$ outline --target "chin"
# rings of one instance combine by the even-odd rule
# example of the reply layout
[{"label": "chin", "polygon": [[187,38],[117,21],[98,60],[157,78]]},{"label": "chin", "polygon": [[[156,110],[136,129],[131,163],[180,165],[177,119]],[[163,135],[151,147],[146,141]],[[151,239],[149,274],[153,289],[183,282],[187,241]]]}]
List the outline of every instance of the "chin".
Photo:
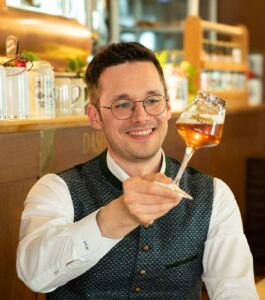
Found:
[{"label": "chin", "polygon": [[151,158],[155,157],[155,156],[158,152],[160,148],[160,146],[158,149],[150,151],[132,151],[128,152],[132,158],[138,161],[147,160],[151,159]]}]

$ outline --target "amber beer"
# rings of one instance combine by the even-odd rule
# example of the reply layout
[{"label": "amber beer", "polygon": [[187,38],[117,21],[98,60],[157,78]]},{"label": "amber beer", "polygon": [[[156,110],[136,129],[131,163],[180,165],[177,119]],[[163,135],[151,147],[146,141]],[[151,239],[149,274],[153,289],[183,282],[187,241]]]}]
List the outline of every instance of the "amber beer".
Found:
[{"label": "amber beer", "polygon": [[215,146],[219,144],[222,136],[223,128],[223,123],[218,124],[214,123],[176,123],[176,127],[178,131],[181,136],[185,141],[187,146],[190,147],[197,149],[201,147],[206,147]]}]

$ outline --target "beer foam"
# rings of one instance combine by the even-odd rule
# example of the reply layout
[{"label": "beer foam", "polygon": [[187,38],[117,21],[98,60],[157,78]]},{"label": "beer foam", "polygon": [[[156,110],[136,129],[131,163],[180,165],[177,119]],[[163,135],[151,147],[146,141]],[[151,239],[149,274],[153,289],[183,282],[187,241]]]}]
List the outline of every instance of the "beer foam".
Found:
[{"label": "beer foam", "polygon": [[176,123],[195,124],[213,124],[211,123],[223,124],[224,122],[225,117],[223,116],[214,115],[208,114],[196,115],[195,113],[189,116],[181,117],[176,121]]}]

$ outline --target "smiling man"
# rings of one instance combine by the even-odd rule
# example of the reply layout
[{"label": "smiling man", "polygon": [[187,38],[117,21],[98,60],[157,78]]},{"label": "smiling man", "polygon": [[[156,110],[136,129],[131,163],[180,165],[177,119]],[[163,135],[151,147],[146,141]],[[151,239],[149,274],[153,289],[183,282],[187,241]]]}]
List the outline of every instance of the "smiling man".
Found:
[{"label": "smiling man", "polygon": [[31,190],[25,202],[25,207],[21,221],[20,242],[17,253],[17,269],[19,277],[33,290],[47,293],[47,299],[55,300],[108,299],[162,299],[200,299],[202,283],[204,280],[210,299],[258,299],[255,289],[251,254],[243,232],[239,209],[232,193],[225,183],[218,179],[210,177],[191,168],[186,168],[182,181],[182,187],[193,195],[193,200],[182,199],[176,192],[164,188],[153,181],[170,183],[178,170],[180,164],[175,160],[167,157],[161,147],[167,133],[170,108],[163,72],[154,54],[138,43],[118,43],[112,44],[96,55],[87,68],[86,77],[91,103],[88,108],[88,114],[92,127],[104,132],[107,142],[107,149],[94,159],[58,174],[49,174],[40,179]]}]

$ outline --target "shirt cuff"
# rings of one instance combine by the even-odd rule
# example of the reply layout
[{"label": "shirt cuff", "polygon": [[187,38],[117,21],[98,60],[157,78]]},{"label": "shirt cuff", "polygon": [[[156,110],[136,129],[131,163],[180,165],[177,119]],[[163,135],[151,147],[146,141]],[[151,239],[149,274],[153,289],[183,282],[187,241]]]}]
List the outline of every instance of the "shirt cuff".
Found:
[{"label": "shirt cuff", "polygon": [[102,236],[96,219],[96,216],[100,209],[99,209],[94,212],[90,214],[86,217],[74,223],[71,229],[72,233],[72,238],[74,247],[76,254],[76,259],[85,260],[89,255],[89,260],[98,260],[114,247],[121,239],[113,239],[107,238]]}]

